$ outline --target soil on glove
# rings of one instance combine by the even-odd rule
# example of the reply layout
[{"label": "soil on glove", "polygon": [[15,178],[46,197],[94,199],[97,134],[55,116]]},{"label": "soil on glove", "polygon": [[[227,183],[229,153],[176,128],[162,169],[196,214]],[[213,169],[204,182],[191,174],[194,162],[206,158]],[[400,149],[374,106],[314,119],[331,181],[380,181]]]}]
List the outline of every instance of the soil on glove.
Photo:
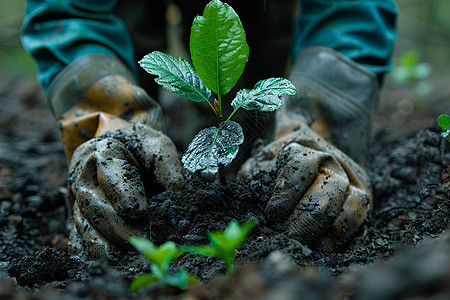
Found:
[{"label": "soil on glove", "polygon": [[271,195],[275,174],[261,173],[258,177],[246,182],[231,182],[226,186],[205,182],[194,176],[185,195],[167,191],[151,197],[148,212],[148,227],[155,245],[171,240],[179,245],[208,243],[207,231],[224,230],[233,218],[242,223],[251,218],[257,219],[258,223],[245,243],[237,252],[236,261],[237,272],[231,277],[225,277],[225,265],[218,258],[184,254],[173,262],[174,270],[181,267],[198,276],[200,284],[183,292],[172,288],[153,287],[133,297],[128,292],[129,283],[138,273],[150,270],[147,263],[138,253],[118,251],[116,256],[108,261],[88,261],[68,253],[67,244],[71,214],[66,185],[67,167],[54,120],[38,87],[25,85],[20,81],[0,81],[0,96],[2,103],[0,110],[0,299],[47,299],[51,297],[78,299],[179,298],[202,299],[293,299],[301,298],[340,299],[369,299],[450,297],[450,234],[448,227],[450,212],[450,146],[441,136],[439,127],[423,128],[406,135],[397,135],[384,129],[377,132],[366,160],[363,164],[371,180],[374,198],[372,213],[353,242],[335,253],[324,253],[287,236],[273,228],[265,220],[264,209]]}]

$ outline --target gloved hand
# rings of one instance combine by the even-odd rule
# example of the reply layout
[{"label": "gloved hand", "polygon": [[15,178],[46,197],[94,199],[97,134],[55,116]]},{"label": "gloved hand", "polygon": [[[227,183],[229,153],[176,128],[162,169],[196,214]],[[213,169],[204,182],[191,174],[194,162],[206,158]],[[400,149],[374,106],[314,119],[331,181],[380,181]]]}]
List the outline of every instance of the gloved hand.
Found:
[{"label": "gloved hand", "polygon": [[55,80],[49,91],[49,102],[57,119],[66,154],[70,161],[68,183],[73,205],[73,224],[68,246],[75,252],[83,252],[91,258],[96,258],[107,255],[116,247],[129,247],[128,238],[134,236],[149,238],[147,229],[141,222],[148,222],[149,226],[152,221],[143,219],[146,215],[147,199],[153,195],[164,190],[180,190],[184,183],[184,171],[172,141],[160,131],[163,126],[161,111],[158,104],[142,89],[136,85],[125,67],[116,59],[110,56],[89,54],[82,57],[67,67]]},{"label": "gloved hand", "polygon": [[[341,136],[350,135],[349,141],[343,140],[345,146],[356,145],[364,146],[368,127],[359,127],[359,125],[367,125],[371,122],[353,124],[354,113],[365,107],[366,103],[358,102],[347,89],[358,90],[372,88],[364,85],[357,88],[349,84],[353,80],[355,84],[374,83],[371,77],[364,77],[366,73],[352,62],[329,49],[313,48],[301,54],[293,68],[290,79],[301,93],[300,98],[288,97],[283,99],[284,105],[277,111],[275,140],[261,149],[241,167],[238,175],[242,180],[251,177],[263,170],[276,172],[277,176],[273,194],[266,208],[267,219],[275,226],[289,235],[297,238],[307,245],[318,247],[325,251],[332,251],[345,245],[358,231],[366,219],[370,210],[372,199],[366,173],[355,161],[310,128],[311,116],[318,116],[326,110],[312,111],[314,114],[309,114],[308,107],[312,109],[320,109],[327,105],[328,120],[316,117],[312,122],[317,130],[327,137],[334,132]],[[326,125],[340,123],[340,132]],[[309,73],[305,65],[318,67]],[[313,103],[305,96],[314,94]],[[331,114],[334,108],[338,107],[336,115]],[[366,90],[363,95],[374,96]],[[357,107],[351,107],[351,103],[358,103]],[[326,73],[321,79],[316,76]],[[339,137],[335,141],[343,141]],[[375,85],[371,90],[376,91]]]}]

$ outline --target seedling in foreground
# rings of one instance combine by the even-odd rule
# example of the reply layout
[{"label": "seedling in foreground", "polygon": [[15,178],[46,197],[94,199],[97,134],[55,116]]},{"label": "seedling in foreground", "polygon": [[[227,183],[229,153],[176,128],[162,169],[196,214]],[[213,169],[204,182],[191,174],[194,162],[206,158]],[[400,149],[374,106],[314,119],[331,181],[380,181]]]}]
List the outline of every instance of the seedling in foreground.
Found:
[{"label": "seedling in foreground", "polygon": [[137,276],[132,282],[129,288],[130,292],[135,292],[151,284],[159,284],[171,286],[184,289],[189,285],[195,284],[198,280],[195,276],[188,274],[185,270],[181,269],[175,274],[170,273],[169,270],[170,263],[177,257],[183,253],[183,250],[177,247],[173,241],[169,241],[159,247],[156,246],[149,241],[138,237],[131,237],[129,240],[130,244],[134,246],[142,255],[152,263],[150,267],[151,269],[151,274],[144,273]]},{"label": "seedling in foreground", "polygon": [[442,129],[441,135],[448,141],[450,142],[450,116],[445,114],[442,114],[438,117],[437,122],[437,123]]},{"label": "seedling in foreground", "polygon": [[212,255],[221,258],[225,263],[228,275],[234,272],[234,260],[236,251],[245,241],[250,232],[256,224],[256,220],[250,220],[239,226],[238,222],[234,219],[233,219],[228,226],[225,231],[209,232],[209,236],[210,244],[203,246],[180,246],[186,252],[195,253],[204,256],[208,256]]},{"label": "seedling in foreground", "polygon": [[[145,56],[139,63],[148,73],[159,76],[154,80],[167,90],[194,102],[207,102],[218,120],[218,127],[211,127],[201,130],[194,138],[182,158],[182,162],[185,168],[192,173],[200,172],[206,175],[214,175],[220,170],[221,184],[226,184],[224,172],[224,167],[228,166],[236,156],[240,145],[244,140],[242,127],[236,122],[230,120],[237,110],[242,107],[247,110],[273,111],[279,108],[282,103],[280,97],[294,94],[298,91],[289,80],[282,78],[271,78],[259,81],[251,90],[242,88],[231,103],[234,110],[225,120],[222,114],[222,96],[228,93],[235,85],[242,74],[249,55],[249,48],[246,41],[246,35],[242,24],[238,16],[231,6],[218,0],[213,0],[206,7],[202,16],[198,16],[194,19],[190,36],[190,51],[193,67],[187,59],[181,58],[178,60],[167,54],[157,51],[151,53]],[[210,101],[213,92],[217,96]]]}]

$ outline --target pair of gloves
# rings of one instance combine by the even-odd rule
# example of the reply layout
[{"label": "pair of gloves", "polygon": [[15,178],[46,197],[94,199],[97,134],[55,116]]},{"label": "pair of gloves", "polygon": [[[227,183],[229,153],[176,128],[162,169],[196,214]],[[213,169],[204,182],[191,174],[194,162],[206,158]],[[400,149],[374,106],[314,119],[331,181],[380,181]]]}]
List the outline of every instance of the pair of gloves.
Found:
[{"label": "pair of gloves", "polygon": [[[150,197],[164,190],[182,191],[186,175],[174,144],[164,133],[162,113],[160,107],[144,90],[137,86],[131,74],[117,58],[102,54],[89,54],[81,57],[63,70],[53,82],[48,92],[50,104],[58,123],[66,154],[70,162],[68,182],[73,208],[73,226],[70,237],[70,247],[77,252],[82,252],[92,259],[110,255],[115,247],[127,248],[129,236],[149,237],[146,228],[142,224]],[[363,151],[370,131],[371,111],[376,105],[377,80],[371,73],[331,49],[319,47],[304,49],[297,59],[290,77],[301,93],[297,96],[283,99],[284,104],[277,114],[275,139],[243,164],[238,174],[239,178],[250,178],[262,170],[275,170],[277,175],[274,191],[266,209],[267,218],[289,235],[297,237],[307,244],[316,244],[326,251],[331,251],[343,245],[356,234],[366,218],[371,206],[371,197],[365,172],[356,162],[325,139],[329,139],[355,156]]]}]

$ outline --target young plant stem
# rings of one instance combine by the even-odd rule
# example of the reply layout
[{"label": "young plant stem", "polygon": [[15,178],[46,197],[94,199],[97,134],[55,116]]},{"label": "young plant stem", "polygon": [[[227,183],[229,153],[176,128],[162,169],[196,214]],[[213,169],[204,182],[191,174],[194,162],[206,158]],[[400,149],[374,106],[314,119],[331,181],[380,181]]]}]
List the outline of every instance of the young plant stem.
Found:
[{"label": "young plant stem", "polygon": [[229,277],[230,276],[234,273],[234,254],[230,256],[230,255],[221,256],[221,257],[225,263],[226,267],[226,273]]},{"label": "young plant stem", "polygon": [[216,95],[218,96],[218,107],[217,111],[218,123],[219,128],[221,124],[223,119],[222,110],[221,100],[221,96],[220,94]]},{"label": "young plant stem", "polygon": [[[226,186],[227,185],[226,178],[226,173],[224,165],[220,164],[218,166],[218,170],[220,183],[222,186]],[[218,128],[220,128],[220,126],[223,120],[222,110],[221,101],[221,96],[220,94],[216,95],[218,96],[217,114],[218,122]]]},{"label": "young plant stem", "polygon": [[226,177],[226,173],[224,165],[220,164],[218,166],[218,171],[219,175],[220,183],[222,186],[226,186],[227,184]]},{"label": "young plant stem", "polygon": [[233,110],[233,111],[229,116],[226,121],[229,121],[231,118],[242,105],[242,103],[240,106]]}]

